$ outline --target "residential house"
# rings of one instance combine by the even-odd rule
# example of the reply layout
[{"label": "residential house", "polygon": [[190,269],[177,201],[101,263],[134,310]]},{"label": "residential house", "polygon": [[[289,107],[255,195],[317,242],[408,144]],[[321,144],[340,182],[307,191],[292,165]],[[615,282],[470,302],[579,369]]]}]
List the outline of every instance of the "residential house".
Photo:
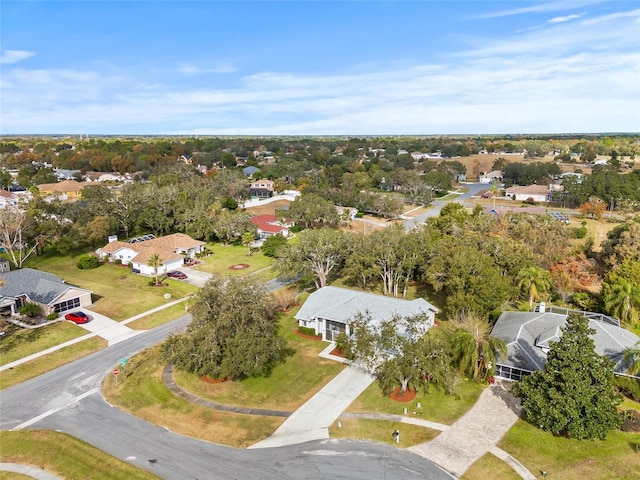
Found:
[{"label": "residential house", "polygon": [[273,215],[265,214],[252,217],[250,221],[256,225],[258,238],[264,239],[277,234],[282,234],[285,238],[289,236],[289,230],[293,224],[291,220]]},{"label": "residential house", "polygon": [[193,259],[198,254],[204,251],[205,242],[195,240],[186,234],[176,233],[167,236],[141,240],[136,238],[126,243],[110,237],[109,244],[95,251],[99,257],[111,262],[118,260],[123,264],[131,264],[133,272],[148,275],[155,275],[154,267],[148,265],[150,259],[155,253],[159,256],[161,263],[158,269],[158,274],[164,274],[172,270],[182,267],[187,259]]},{"label": "residential house", "polygon": [[515,200],[541,202],[548,202],[552,201],[553,195],[563,190],[561,185],[530,185],[528,186],[513,186],[506,189],[506,198]]},{"label": "residential house", "polygon": [[421,313],[426,314],[427,320],[426,328],[433,326],[438,309],[424,299],[407,300],[368,293],[330,286],[326,286],[310,294],[306,301],[295,316],[299,326],[315,329],[316,334],[321,334],[323,341],[335,341],[340,332],[350,336],[352,332],[350,325],[356,314],[368,312],[374,325],[379,325],[384,321],[391,319],[395,315],[405,317]]},{"label": "residential house", "polygon": [[258,167],[254,166],[249,166],[242,169],[242,173],[250,178],[253,178],[253,175],[258,172],[259,172],[260,169]]},{"label": "residential house", "polygon": [[250,188],[250,194],[252,197],[263,198],[271,198],[274,194],[274,183],[272,180],[262,179],[251,183]]},{"label": "residential house", "polygon": [[15,193],[4,190],[0,190],[0,209],[8,207],[13,207],[18,205],[18,197]]},{"label": "residential house", "polygon": [[91,182],[78,182],[74,180],[66,180],[56,183],[38,185],[38,188],[44,197],[57,197],[63,200],[75,201],[81,198],[82,190],[87,186],[91,185]]},{"label": "residential house", "polygon": [[[565,326],[570,310],[556,307],[548,308],[542,303],[535,312],[503,312],[493,327],[492,336],[503,340],[507,347],[507,355],[496,362],[496,376],[504,379],[516,381],[533,372],[544,368],[552,342],[558,341],[562,334],[561,328]],[[596,354],[607,356],[614,364],[614,373],[624,374],[630,365],[624,359],[624,352],[638,343],[640,338],[631,332],[620,327],[616,319],[601,314],[589,312],[577,312],[589,319],[589,327],[597,332],[590,337],[594,340]]]},{"label": "residential house", "polygon": [[125,181],[126,177],[117,172],[86,172],[85,177],[89,180],[95,182],[114,182]]},{"label": "residential house", "polygon": [[502,182],[503,178],[503,173],[499,170],[495,170],[497,171],[485,172],[481,173],[478,180],[482,184],[486,184],[497,183]]},{"label": "residential house", "polygon": [[45,315],[54,312],[61,312],[80,307],[85,307],[92,304],[91,291],[66,284],[55,275],[28,268],[0,273],[0,279],[3,283],[0,287],[0,313],[15,315],[20,307],[28,303],[36,303],[41,307]]}]

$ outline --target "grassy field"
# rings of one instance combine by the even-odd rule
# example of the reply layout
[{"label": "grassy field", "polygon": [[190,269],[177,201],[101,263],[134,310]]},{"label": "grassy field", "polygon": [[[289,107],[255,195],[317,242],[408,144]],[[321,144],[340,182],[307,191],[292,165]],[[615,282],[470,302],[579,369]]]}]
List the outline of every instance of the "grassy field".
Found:
[{"label": "grassy field", "polygon": [[168,322],[186,314],[189,301],[186,301],[164,309],[149,315],[147,315],[127,324],[127,327],[136,330],[148,330]]},{"label": "grassy field", "polygon": [[[74,479],[109,480],[143,480],[158,479],[155,475],[113,457],[72,436],[57,432],[41,430],[23,430],[15,432],[0,431],[1,458],[2,462],[32,465],[51,473],[61,478]],[[21,477],[10,474],[15,476],[4,476],[0,478],[10,478],[15,479],[32,477]]]},{"label": "grassy field", "polygon": [[[345,419],[340,421],[341,428],[336,421],[329,429],[329,434],[331,438],[346,438],[366,440],[382,443],[387,443],[400,448],[406,448],[429,441],[436,437],[440,432],[436,430],[409,424],[381,420],[361,419]],[[391,433],[397,429],[400,433],[400,440],[397,444]]]},{"label": "grassy field", "polygon": [[532,472],[537,475],[543,470],[548,471],[548,478],[568,480],[636,480],[640,471],[640,452],[634,447],[640,443],[640,434],[615,431],[610,432],[606,440],[580,441],[563,437],[556,437],[533,426],[522,420],[517,422],[501,441],[498,446],[516,458]]},{"label": "grassy field", "polygon": [[296,351],[285,363],[277,366],[269,377],[259,378],[248,378],[240,382],[226,382],[214,384],[203,382],[195,375],[176,370],[174,374],[175,381],[183,388],[199,396],[224,404],[242,406],[258,406],[262,408],[294,411],[334,377],[344,368],[344,364],[320,358],[317,356],[328,344],[326,343],[299,337],[294,332],[296,324],[293,316],[298,309],[294,309],[280,319],[281,335],[287,339],[288,346]]},{"label": "grassy field", "polygon": [[[274,259],[266,256],[259,250],[248,257],[248,247],[240,245],[223,245],[219,243],[208,243],[207,248],[215,253],[213,255],[203,258],[201,263],[194,267],[199,270],[224,276],[238,276],[250,274],[269,267],[273,264]],[[239,264],[248,264],[249,267],[238,270],[233,270],[229,267]],[[272,273],[271,279],[275,277],[275,273]]]},{"label": "grassy field", "polygon": [[65,321],[59,321],[39,328],[31,329],[21,328],[14,325],[10,325],[3,329],[6,333],[0,344],[0,364],[4,365],[33,354],[87,334],[88,332],[82,328],[72,323]]},{"label": "grassy field", "polygon": [[71,345],[42,357],[34,359],[18,366],[6,370],[0,373],[0,390],[20,383],[52,370],[103,348],[107,348],[107,341],[98,337],[94,337],[72,345]]},{"label": "grassy field", "polygon": [[173,395],[165,386],[161,378],[164,365],[159,354],[159,347],[154,347],[130,359],[125,375],[120,375],[119,384],[115,385],[112,376],[108,376],[103,385],[103,393],[108,402],[128,412],[155,424],[161,425],[177,433],[238,448],[244,448],[269,436],[280,424],[285,419],[281,417],[267,417],[227,413],[198,406]]},{"label": "grassy field", "polygon": [[[509,465],[497,457],[490,453],[487,453],[472,465],[461,478],[461,480],[484,480],[488,479],[497,480],[520,480],[521,478]],[[538,477],[537,472],[531,472]]]},{"label": "grassy field", "polygon": [[94,304],[90,309],[116,320],[123,320],[135,315],[167,303],[164,297],[167,293],[171,295],[172,299],[181,298],[197,291],[197,287],[175,280],[167,279],[163,281],[168,285],[164,287],[148,286],[149,278],[132,273],[127,267],[107,264],[91,270],[81,270],[76,267],[78,257],[87,252],[78,252],[65,256],[55,255],[47,255],[31,258],[27,266],[55,274],[70,284],[93,291]]},{"label": "grassy field", "polygon": [[[477,400],[484,387],[472,382],[464,382],[459,385],[457,396],[448,395],[441,390],[433,387],[427,392],[419,391],[414,400],[405,404],[397,402],[387,397],[383,396],[377,383],[371,384],[356,401],[349,406],[347,412],[368,412],[398,414],[402,414],[404,406],[408,408],[409,414],[418,418],[449,425],[453,423],[465,413]],[[421,403],[421,408],[417,407],[417,403]]]}]

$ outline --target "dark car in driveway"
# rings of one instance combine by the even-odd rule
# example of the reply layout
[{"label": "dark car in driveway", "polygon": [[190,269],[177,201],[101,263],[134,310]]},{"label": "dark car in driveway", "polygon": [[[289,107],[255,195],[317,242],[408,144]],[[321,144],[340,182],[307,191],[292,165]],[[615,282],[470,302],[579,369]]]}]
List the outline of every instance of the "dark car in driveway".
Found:
[{"label": "dark car in driveway", "polygon": [[89,322],[90,321],[90,317],[86,314],[85,313],[80,311],[75,311],[77,312],[72,312],[68,313],[65,315],[65,319],[75,323],[78,324],[84,324]]},{"label": "dark car in driveway", "polygon": [[187,275],[182,272],[178,271],[171,271],[167,273],[167,277],[172,278],[183,280],[187,278]]}]

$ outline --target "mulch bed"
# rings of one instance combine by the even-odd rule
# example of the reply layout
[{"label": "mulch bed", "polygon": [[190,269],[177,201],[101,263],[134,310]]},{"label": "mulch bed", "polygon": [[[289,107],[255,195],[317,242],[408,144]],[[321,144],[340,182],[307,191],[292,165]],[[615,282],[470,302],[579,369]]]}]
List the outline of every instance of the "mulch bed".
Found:
[{"label": "mulch bed", "polygon": [[207,383],[214,384],[226,382],[232,380],[229,378],[211,378],[204,375],[200,375],[200,380]]},{"label": "mulch bed", "polygon": [[228,269],[233,270],[240,270],[245,269],[250,267],[250,264],[246,264],[244,263],[242,264],[236,264],[229,267],[228,268]]},{"label": "mulch bed", "polygon": [[399,402],[404,402],[402,403],[408,402],[412,400],[416,397],[416,393],[414,390],[408,389],[404,392],[401,391],[401,386],[397,386],[392,392],[389,396],[392,400]]},{"label": "mulch bed", "polygon": [[309,335],[302,333],[297,329],[295,329],[295,333],[300,337],[304,338],[318,341],[322,341],[322,338],[318,336]]},{"label": "mulch bed", "polygon": [[624,411],[624,419],[623,424],[621,430],[624,432],[640,432],[640,414],[637,410],[629,409]]},{"label": "mulch bed", "polygon": [[330,355],[337,356],[343,358],[347,358],[345,354],[338,348],[334,348],[330,353]]}]

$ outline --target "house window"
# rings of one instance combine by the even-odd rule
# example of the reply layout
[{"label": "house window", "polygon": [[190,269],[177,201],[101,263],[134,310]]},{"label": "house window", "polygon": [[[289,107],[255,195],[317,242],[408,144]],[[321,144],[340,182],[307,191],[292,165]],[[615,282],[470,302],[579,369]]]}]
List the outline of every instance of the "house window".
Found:
[{"label": "house window", "polygon": [[531,374],[531,372],[524,370],[516,368],[498,364],[496,367],[496,372],[495,376],[504,379],[512,381],[520,381],[523,377]]},{"label": "house window", "polygon": [[80,301],[79,297],[73,299],[65,301],[59,303],[54,305],[54,311],[58,313],[66,311],[80,306]]}]

